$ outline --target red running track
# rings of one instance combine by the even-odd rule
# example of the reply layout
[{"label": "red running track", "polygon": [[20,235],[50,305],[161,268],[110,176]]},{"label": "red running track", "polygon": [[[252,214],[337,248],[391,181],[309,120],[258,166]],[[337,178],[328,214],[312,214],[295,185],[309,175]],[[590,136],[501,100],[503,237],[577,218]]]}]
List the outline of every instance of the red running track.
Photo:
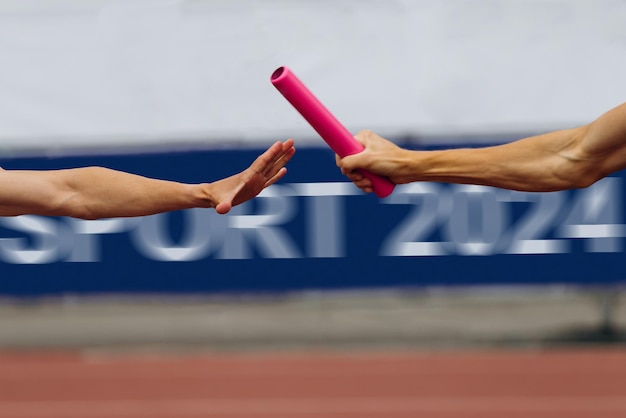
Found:
[{"label": "red running track", "polygon": [[626,350],[549,351],[437,352],[360,353],[242,354],[169,356],[50,354],[0,354],[0,418],[186,418],[190,417],[231,418],[370,418],[434,417],[439,418],[511,418],[566,417],[571,418],[626,417]]}]

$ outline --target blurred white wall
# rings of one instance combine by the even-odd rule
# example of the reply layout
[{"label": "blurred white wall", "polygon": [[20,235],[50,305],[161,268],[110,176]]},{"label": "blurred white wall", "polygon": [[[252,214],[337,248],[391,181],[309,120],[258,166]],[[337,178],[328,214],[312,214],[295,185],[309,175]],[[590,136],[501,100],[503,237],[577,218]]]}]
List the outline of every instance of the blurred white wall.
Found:
[{"label": "blurred white wall", "polygon": [[434,134],[545,130],[584,123],[626,99],[626,1],[617,0],[262,0],[0,0],[0,149],[101,144],[215,140],[259,141],[290,136],[316,139],[313,131],[270,85],[268,76],[280,65],[289,65],[353,132],[367,127],[392,136],[399,133]]}]

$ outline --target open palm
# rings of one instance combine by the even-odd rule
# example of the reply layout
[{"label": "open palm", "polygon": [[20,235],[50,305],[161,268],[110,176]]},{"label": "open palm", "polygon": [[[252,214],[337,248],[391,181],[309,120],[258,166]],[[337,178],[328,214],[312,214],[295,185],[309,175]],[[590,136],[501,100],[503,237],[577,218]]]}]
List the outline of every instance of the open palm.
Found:
[{"label": "open palm", "polygon": [[213,200],[216,204],[215,208],[218,213],[223,214],[228,213],[232,207],[238,205],[255,197],[264,189],[273,184],[284,176],[287,170],[285,167],[286,163],[292,158],[295,152],[294,141],[290,139],[284,142],[279,141],[275,143],[256,159],[247,169],[239,173],[213,183],[211,193]]}]

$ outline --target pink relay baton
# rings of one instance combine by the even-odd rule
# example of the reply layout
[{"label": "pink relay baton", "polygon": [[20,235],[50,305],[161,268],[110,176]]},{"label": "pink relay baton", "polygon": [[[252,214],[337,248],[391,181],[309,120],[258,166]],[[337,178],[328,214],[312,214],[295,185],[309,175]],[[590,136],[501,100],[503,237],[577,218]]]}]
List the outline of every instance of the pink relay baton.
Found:
[{"label": "pink relay baton", "polygon": [[[275,70],[271,77],[271,82],[277,89],[307,121],[330,147],[335,153],[342,157],[362,152],[364,148],[353,136],[327,109],[294,74],[289,68],[282,66]],[[362,169],[362,175],[371,180],[374,193],[381,198],[387,197],[393,192],[395,185],[387,178]]]}]

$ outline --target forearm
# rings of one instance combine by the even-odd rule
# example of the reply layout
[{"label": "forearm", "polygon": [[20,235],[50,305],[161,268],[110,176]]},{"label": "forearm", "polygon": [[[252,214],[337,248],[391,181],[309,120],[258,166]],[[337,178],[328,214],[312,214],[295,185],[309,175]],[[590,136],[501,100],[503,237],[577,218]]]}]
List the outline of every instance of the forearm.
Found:
[{"label": "forearm", "polygon": [[[626,168],[626,103],[610,110],[589,124],[578,128],[553,132],[520,140],[499,146],[468,150],[453,150],[437,152],[416,157],[413,162],[422,164],[422,180],[445,181],[461,183],[473,183],[526,191],[546,191],[585,187],[611,173]],[[416,166],[415,171],[419,173],[420,169]]]},{"label": "forearm", "polygon": [[372,192],[372,183],[358,171],[364,169],[386,177],[396,184],[424,181],[485,185],[523,191],[552,191],[586,187],[609,174],[626,168],[626,102],[607,112],[588,125],[526,138],[496,146],[471,149],[467,148],[432,151],[413,151],[402,148],[368,130],[360,131],[355,137],[365,146],[365,151],[342,158],[336,156],[338,167],[360,188],[367,192]]},{"label": "forearm", "polygon": [[0,209],[0,215],[18,215],[28,213],[55,216],[68,216],[87,219],[140,216],[200,206],[211,207],[212,203],[202,192],[201,185],[193,185],[153,179],[99,167],[83,168],[40,172],[32,171],[15,171],[3,173],[2,194],[2,205]]},{"label": "forearm", "polygon": [[276,142],[254,160],[249,167],[238,173],[209,183],[189,184],[153,179],[99,167],[91,167],[62,170],[38,171],[0,170],[0,216],[14,216],[26,214],[65,216],[88,219],[142,216],[171,211],[198,207],[213,208],[220,214],[227,214],[232,207],[254,198],[285,175],[287,163],[295,153],[294,140]]},{"label": "forearm", "polygon": [[590,171],[591,161],[582,157],[577,150],[577,146],[586,128],[570,129],[527,138],[501,145],[472,149],[468,148],[437,151],[412,151],[413,155],[409,158],[413,166],[412,171],[418,175],[410,181],[432,181],[467,184],[477,184],[524,191],[552,191],[587,186],[598,178]]}]

